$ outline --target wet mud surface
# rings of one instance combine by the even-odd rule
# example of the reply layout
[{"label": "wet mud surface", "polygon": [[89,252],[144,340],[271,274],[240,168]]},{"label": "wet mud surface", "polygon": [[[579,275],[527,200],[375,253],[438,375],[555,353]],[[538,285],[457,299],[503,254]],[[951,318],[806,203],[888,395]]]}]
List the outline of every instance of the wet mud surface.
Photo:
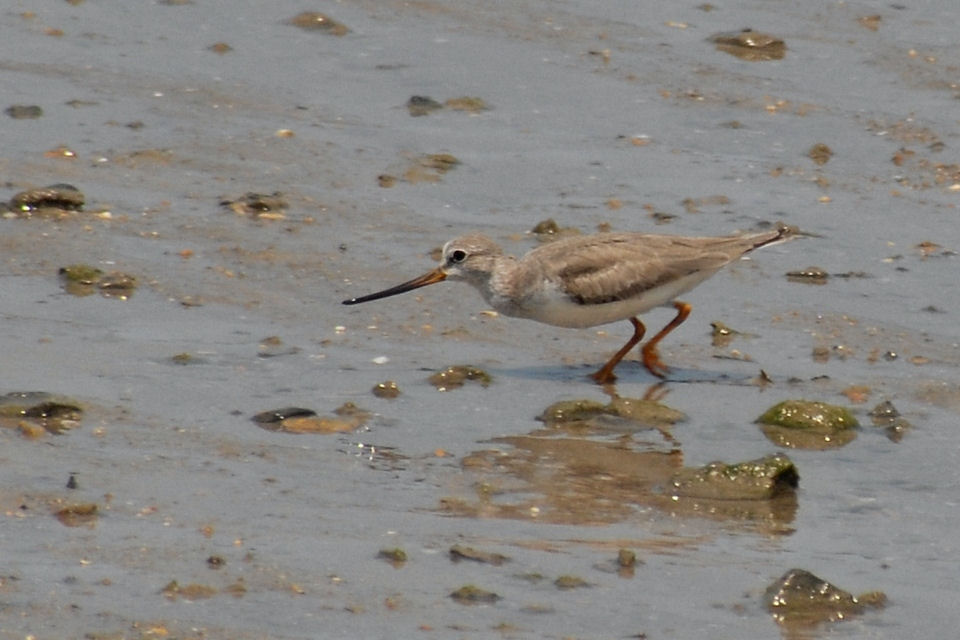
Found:
[{"label": "wet mud surface", "polygon": [[[947,638],[956,629],[958,589],[960,347],[956,285],[960,175],[956,128],[958,58],[953,4],[832,3],[814,11],[777,4],[567,3],[241,3],[229,14],[202,0],[117,6],[82,0],[39,5],[18,0],[2,9],[2,148],[0,452],[0,638],[628,637]],[[469,287],[450,284],[349,308],[339,301],[399,283],[434,266],[437,246],[469,230],[480,230],[517,255],[557,235],[610,229],[718,236],[783,220],[811,235],[753,253],[688,294],[692,316],[659,346],[670,374],[661,382],[628,355],[613,386],[599,387],[588,378],[631,334],[628,322],[581,330],[558,329],[493,314]],[[811,425],[756,422],[772,408],[806,406]],[[670,321],[669,308],[643,317],[652,329]],[[818,589],[828,602],[806,606]],[[800,598],[799,614],[779,608]]]}]

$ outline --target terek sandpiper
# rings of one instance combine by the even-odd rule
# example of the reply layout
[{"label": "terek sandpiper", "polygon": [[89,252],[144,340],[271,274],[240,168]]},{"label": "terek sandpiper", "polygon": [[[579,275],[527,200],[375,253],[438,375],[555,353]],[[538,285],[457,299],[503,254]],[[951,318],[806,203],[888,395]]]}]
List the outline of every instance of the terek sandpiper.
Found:
[{"label": "terek sandpiper", "polygon": [[780,223],[775,229],[754,233],[716,237],[690,237],[623,232],[602,233],[560,239],[533,249],[520,259],[504,254],[499,246],[483,234],[468,234],[449,241],[443,247],[441,265],[419,277],[379,292],[343,301],[348,306],[395,295],[445,280],[463,280],[476,288],[489,305],[504,315],[525,318],[560,327],[585,328],[627,319],[634,326],[634,335],[592,378],[603,385],[616,379],[613,370],[628,352],[643,339],[646,328],[637,316],[653,308],[670,304],[677,310],[676,316],[641,348],[642,362],[650,373],[662,378],[668,371],[656,352],[658,343],[687,318],[692,308],[690,304],[674,300],[710,277],[727,264],[755,249],[790,239],[799,232],[796,228]]}]

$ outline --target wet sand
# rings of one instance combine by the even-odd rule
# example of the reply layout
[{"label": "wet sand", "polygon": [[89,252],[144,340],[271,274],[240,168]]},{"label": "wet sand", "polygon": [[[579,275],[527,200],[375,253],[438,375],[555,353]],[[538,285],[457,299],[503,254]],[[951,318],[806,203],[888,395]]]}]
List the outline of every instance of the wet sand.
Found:
[{"label": "wet sand", "polygon": [[[3,115],[2,201],[26,190],[67,182],[85,194],[84,211],[9,213],[2,220],[2,393],[42,390],[82,405],[80,424],[58,436],[13,419],[0,431],[3,572],[0,576],[0,638],[611,637],[946,637],[956,624],[958,437],[960,362],[955,281],[960,170],[956,150],[957,53],[952,5],[829,4],[815,10],[749,2],[681,7],[660,3],[323,3],[315,8],[349,28],[343,35],[288,24],[305,7],[295,3],[162,2],[126,7],[87,2],[15,3],[4,11],[3,107],[40,106],[40,118]],[[633,361],[621,364],[615,396],[656,397],[687,420],[653,429],[614,419],[589,430],[549,430],[536,417],[557,400],[612,400],[587,378],[629,335],[628,323],[571,331],[488,314],[475,291],[451,283],[352,308],[339,301],[404,281],[432,267],[431,250],[466,230],[481,230],[518,255],[537,243],[528,231],[547,217],[586,233],[600,228],[717,236],[782,220],[818,235],[756,252],[687,295],[694,314],[661,345],[672,375],[664,386]],[[793,504],[732,505],[671,498],[668,483],[678,468],[755,459],[779,451],[791,457],[801,477]],[[796,566],[852,592],[884,591],[889,604],[852,619],[800,630],[779,627],[761,603],[765,587]],[[753,421],[770,406],[796,397],[850,407],[863,426],[846,446],[789,450],[770,441]],[[368,412],[354,431],[298,434],[262,429],[250,417],[289,406],[312,409],[328,427],[352,420],[334,412],[349,402]],[[78,262],[135,276],[139,285],[128,299],[67,293],[57,271]],[[784,40],[783,59],[746,59],[718,49],[711,37],[747,27]],[[477,365],[492,381],[439,393],[427,377],[456,363]],[[406,106],[412,96],[483,99],[485,111],[444,107],[414,118]],[[869,410],[889,399],[912,427],[897,436],[871,424]],[[226,205],[250,193],[279,194],[285,206],[269,211]],[[450,559],[455,544],[508,557],[503,564]],[[448,595],[467,584],[495,593],[498,600],[466,605]],[[795,282],[784,274],[814,266],[830,274],[823,285]],[[728,345],[711,344],[711,321],[741,331]],[[615,566],[619,549],[635,550],[640,562],[629,572]],[[66,524],[58,511],[92,505],[96,513]],[[371,388],[389,379],[401,390],[395,399],[376,397]],[[646,315],[651,329],[668,322],[671,309]],[[400,548],[408,560],[392,564],[378,552]],[[449,153],[456,166],[426,159]]]}]

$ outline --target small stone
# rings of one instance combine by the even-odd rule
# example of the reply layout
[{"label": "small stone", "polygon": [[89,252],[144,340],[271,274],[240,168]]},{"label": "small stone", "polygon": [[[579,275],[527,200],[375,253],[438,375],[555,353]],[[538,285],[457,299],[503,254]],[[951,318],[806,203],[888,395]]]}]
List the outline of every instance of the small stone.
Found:
[{"label": "small stone", "polygon": [[786,273],[787,278],[791,281],[800,283],[821,285],[826,283],[829,278],[829,273],[820,267],[815,266],[811,266],[804,269],[791,271]]},{"label": "small stone", "polygon": [[465,585],[450,594],[451,598],[462,604],[492,603],[502,598],[493,592],[482,589],[474,585]]},{"label": "small stone", "polygon": [[43,115],[43,111],[41,107],[36,105],[11,105],[3,111],[10,117],[14,119],[35,119],[39,118]]},{"label": "small stone", "polygon": [[406,106],[411,116],[416,117],[424,116],[434,111],[442,109],[443,105],[429,96],[414,95],[407,101]]},{"label": "small stone", "polygon": [[827,163],[833,155],[833,152],[828,145],[821,143],[817,143],[810,148],[807,154],[808,156],[816,165],[821,166]]},{"label": "small stone", "polygon": [[407,562],[407,554],[402,548],[393,548],[391,549],[383,549],[378,552],[377,558],[386,560],[394,564],[401,564]]},{"label": "small stone", "polygon": [[558,589],[567,590],[578,588],[582,588],[590,586],[586,581],[578,576],[572,575],[561,575],[554,582],[554,584]]},{"label": "small stone", "polygon": [[490,375],[481,369],[470,365],[454,365],[433,375],[429,379],[430,383],[436,387],[438,391],[446,391],[462,387],[466,382],[471,381],[479,383],[482,387],[488,387],[492,379]]},{"label": "small stone", "polygon": [[460,545],[455,545],[450,548],[449,552],[451,560],[457,562],[457,561],[466,560],[499,566],[508,561],[509,557],[496,553],[479,551],[473,548]]},{"label": "small stone", "polygon": [[482,98],[465,96],[461,97],[448,99],[445,104],[450,109],[461,111],[478,112],[490,109]]},{"label": "small stone", "polygon": [[391,380],[381,382],[375,385],[371,391],[374,396],[381,398],[392,399],[397,397],[400,395],[400,391],[396,382]]},{"label": "small stone", "polygon": [[774,36],[749,29],[740,32],[716,34],[710,38],[718,50],[750,62],[780,60],[784,58],[787,49],[783,40]]},{"label": "small stone", "polygon": [[307,11],[299,14],[288,21],[291,24],[305,30],[322,32],[336,36],[341,36],[346,35],[350,31],[348,27],[334,20],[325,14],[318,12],[311,12]]}]

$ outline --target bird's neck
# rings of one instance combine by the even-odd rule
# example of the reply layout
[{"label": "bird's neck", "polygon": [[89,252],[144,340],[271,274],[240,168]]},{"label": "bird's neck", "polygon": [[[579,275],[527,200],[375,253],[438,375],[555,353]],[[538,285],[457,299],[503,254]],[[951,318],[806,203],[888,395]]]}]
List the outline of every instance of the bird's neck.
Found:
[{"label": "bird's neck", "polygon": [[494,308],[507,315],[515,315],[512,309],[523,285],[523,275],[521,266],[516,258],[512,256],[498,256],[495,260],[493,267],[482,281],[474,284],[486,301]]}]

